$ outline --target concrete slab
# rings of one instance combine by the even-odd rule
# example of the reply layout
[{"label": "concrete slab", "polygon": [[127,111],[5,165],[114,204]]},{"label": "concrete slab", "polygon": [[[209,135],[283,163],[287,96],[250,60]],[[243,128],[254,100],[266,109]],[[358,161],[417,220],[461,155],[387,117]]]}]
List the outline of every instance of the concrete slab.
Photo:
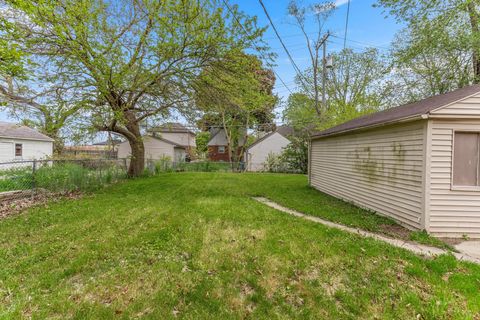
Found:
[{"label": "concrete slab", "polygon": [[480,243],[479,239],[474,241],[466,241],[462,242],[457,245],[454,246],[457,250],[466,254],[473,257],[480,259]]},{"label": "concrete slab", "polygon": [[[366,231],[361,229],[349,227],[339,224],[317,217],[308,215],[282,206],[266,198],[260,197],[254,197],[253,199],[277,210],[287,213],[291,215],[311,221],[322,224],[329,227],[338,229],[365,237],[373,238],[377,240],[385,242],[397,247],[402,248],[417,254],[430,257],[434,257],[443,254],[449,253],[448,251],[438,248],[412,242],[392,238],[382,235]],[[467,261],[480,264],[480,241],[478,241],[476,246],[471,244],[465,245],[468,251],[463,251],[464,249],[460,249],[456,247],[459,252],[450,252],[459,260]]]}]

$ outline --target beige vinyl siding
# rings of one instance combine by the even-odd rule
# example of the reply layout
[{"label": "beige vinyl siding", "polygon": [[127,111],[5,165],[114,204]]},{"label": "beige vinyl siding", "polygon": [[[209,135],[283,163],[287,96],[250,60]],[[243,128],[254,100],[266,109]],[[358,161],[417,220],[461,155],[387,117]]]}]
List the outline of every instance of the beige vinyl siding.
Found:
[{"label": "beige vinyl siding", "polygon": [[449,115],[453,115],[454,117],[471,116],[480,116],[480,93],[454,103],[446,107],[441,108],[431,113],[433,114],[445,116]]},{"label": "beige vinyl siding", "polygon": [[193,134],[184,132],[163,132],[159,134],[161,138],[163,138],[173,142],[181,146],[187,146],[194,147],[196,146],[195,137]]},{"label": "beige vinyl siding", "polygon": [[[150,137],[146,136],[148,137],[144,137],[145,157],[146,160],[157,160],[162,158],[167,157],[172,160],[174,159],[174,145],[161,140]],[[118,148],[118,158],[127,158],[131,157],[131,149],[128,140],[120,144]]]},{"label": "beige vinyl siding", "polygon": [[[463,235],[467,235],[471,237],[480,238],[480,191],[452,190],[453,138],[454,131],[471,130],[480,132],[480,120],[430,120],[432,129],[432,137],[430,179],[429,220],[429,232],[437,236],[461,237]],[[476,108],[480,111],[478,104]]]},{"label": "beige vinyl siding", "polygon": [[422,222],[423,203],[424,159],[425,152],[424,145],[426,120],[355,132],[313,140],[311,147],[311,185],[321,191],[354,203],[360,206],[393,218],[408,227],[414,229],[419,229],[423,227]]}]

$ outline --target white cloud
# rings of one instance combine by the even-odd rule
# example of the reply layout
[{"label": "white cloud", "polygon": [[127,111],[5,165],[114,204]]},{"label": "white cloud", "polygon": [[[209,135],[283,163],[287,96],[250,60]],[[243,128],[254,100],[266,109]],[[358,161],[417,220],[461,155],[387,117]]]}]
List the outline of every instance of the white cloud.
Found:
[{"label": "white cloud", "polygon": [[349,0],[336,0],[335,2],[335,6],[338,7],[339,7],[348,3]]}]

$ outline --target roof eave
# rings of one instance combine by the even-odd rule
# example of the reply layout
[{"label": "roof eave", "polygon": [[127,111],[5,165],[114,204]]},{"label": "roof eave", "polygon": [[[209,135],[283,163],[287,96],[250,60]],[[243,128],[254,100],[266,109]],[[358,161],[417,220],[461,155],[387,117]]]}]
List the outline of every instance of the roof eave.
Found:
[{"label": "roof eave", "polygon": [[248,150],[256,145],[261,142],[267,139],[275,133],[276,133],[276,131],[272,131],[274,132],[271,132],[258,139],[251,144],[251,145],[246,148],[246,150]]},{"label": "roof eave", "polygon": [[9,139],[26,140],[40,141],[49,142],[54,142],[55,140],[51,138],[48,137],[43,139],[35,138],[20,137],[6,136],[0,136],[0,138]]},{"label": "roof eave", "polygon": [[343,134],[369,129],[385,126],[390,125],[418,120],[425,120],[429,118],[429,114],[419,114],[421,115],[416,115],[402,118],[396,119],[392,121],[384,122],[365,126],[357,127],[354,128],[341,131],[335,132],[328,134],[319,134],[311,136],[310,140],[315,140],[323,138],[330,137]]}]

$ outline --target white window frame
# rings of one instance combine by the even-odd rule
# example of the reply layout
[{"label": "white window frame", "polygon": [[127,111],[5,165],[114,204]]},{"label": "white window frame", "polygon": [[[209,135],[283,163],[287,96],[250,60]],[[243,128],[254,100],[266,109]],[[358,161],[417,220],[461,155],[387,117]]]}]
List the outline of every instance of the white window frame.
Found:
[{"label": "white window frame", "polygon": [[[218,146],[218,153],[221,154],[225,154],[226,152],[226,147],[224,146]],[[222,151],[221,149],[222,147]]]},{"label": "white window frame", "polygon": [[[468,186],[454,185],[454,172],[455,150],[455,139],[456,133],[475,133],[479,134],[479,152],[480,150],[480,130],[476,129],[458,129],[452,131],[452,155],[451,164],[450,189],[453,191],[467,191],[476,192],[480,191],[480,185],[476,186]],[[479,175],[478,171],[480,168],[480,151],[478,157],[478,160],[479,164],[477,164],[477,176]]]}]

